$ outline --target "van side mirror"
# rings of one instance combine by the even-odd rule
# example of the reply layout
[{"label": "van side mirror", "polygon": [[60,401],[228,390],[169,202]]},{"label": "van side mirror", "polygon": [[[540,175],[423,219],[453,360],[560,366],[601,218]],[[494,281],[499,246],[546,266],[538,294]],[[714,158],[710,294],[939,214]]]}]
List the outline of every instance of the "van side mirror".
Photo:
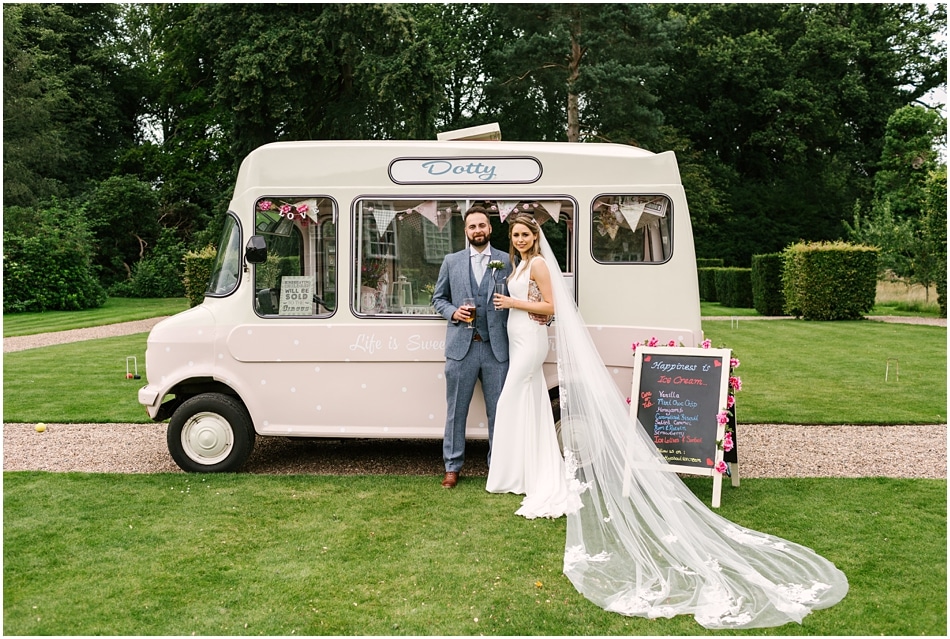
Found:
[{"label": "van side mirror", "polygon": [[265,262],[267,258],[267,248],[265,240],[262,236],[258,235],[251,236],[246,244],[245,258],[248,263],[256,264],[260,264]]}]

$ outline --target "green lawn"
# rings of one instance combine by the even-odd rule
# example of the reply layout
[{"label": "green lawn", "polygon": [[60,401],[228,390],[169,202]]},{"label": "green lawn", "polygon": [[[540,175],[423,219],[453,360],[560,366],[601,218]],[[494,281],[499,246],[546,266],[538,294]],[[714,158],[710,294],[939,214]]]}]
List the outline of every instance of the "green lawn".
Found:
[{"label": "green lawn", "polygon": [[[359,477],[161,474],[157,475],[60,474],[21,472],[4,474],[4,631],[14,635],[709,635],[690,617],[650,620],[610,614],[585,600],[561,574],[566,520],[526,520],[514,515],[520,496],[486,494],[483,479],[469,479],[452,491],[440,490],[434,477]],[[849,577],[850,593],[840,604],[806,617],[803,624],[764,630],[715,633],[757,635],[942,635],[946,629],[946,482],[935,480],[829,479],[748,479],[737,490],[726,486],[720,514],[735,522],[805,544],[835,562]],[[686,483],[702,498],[709,500],[709,479],[689,478]]]},{"label": "green lawn", "polygon": [[739,321],[703,321],[704,332],[715,347],[731,348],[741,363],[735,373],[742,379],[743,389],[736,395],[738,423],[853,424],[879,423],[884,424],[945,424],[947,420],[947,331],[945,327],[885,323],[865,320],[849,322],[809,322],[798,320]]},{"label": "green lawn", "polygon": [[141,320],[176,314],[189,308],[187,298],[149,299],[109,298],[102,308],[79,311],[50,311],[38,313],[4,313],[3,318],[3,336],[8,337],[99,326],[116,323]]},{"label": "green lawn", "polygon": [[[520,496],[486,494],[483,479],[471,478],[452,491],[439,489],[435,477],[377,476],[148,475],[6,472],[3,486],[4,632],[13,635],[708,635],[691,617],[651,620],[609,614],[585,600],[561,574],[565,521],[528,521],[514,515]],[[755,631],[717,631],[716,635],[944,635],[947,628],[946,480],[859,479],[744,479],[740,488],[724,485],[720,514],[732,521],[807,545],[835,562],[848,576],[851,590],[840,604],[808,616],[802,624]],[[732,348],[741,361],[738,423],[946,423],[946,328],[861,322],[733,321],[703,321],[704,330],[715,346]],[[135,398],[142,381],[125,379],[126,356],[136,356],[143,374],[146,333],[10,353],[4,355],[4,422],[147,422]],[[687,483],[707,504],[712,490],[708,478],[687,477]],[[884,382],[884,365],[891,356],[900,360],[900,378]],[[49,326],[49,316],[33,326]]]}]

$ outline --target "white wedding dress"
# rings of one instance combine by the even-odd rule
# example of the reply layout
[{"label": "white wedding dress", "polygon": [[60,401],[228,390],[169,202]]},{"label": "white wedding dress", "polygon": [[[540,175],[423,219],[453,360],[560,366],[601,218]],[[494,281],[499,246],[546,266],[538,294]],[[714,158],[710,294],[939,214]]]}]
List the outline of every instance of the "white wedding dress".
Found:
[{"label": "white wedding dress", "polygon": [[[547,327],[531,319],[526,311],[511,308],[508,320],[509,352],[509,369],[497,406],[492,448],[492,458],[485,490],[494,493],[513,493],[526,495],[516,513],[530,519],[541,517],[557,518],[578,509],[581,504],[579,495],[569,489],[565,466],[558,443],[547,389],[541,367],[549,351]],[[523,261],[508,282],[509,296],[526,301],[530,276],[530,264]],[[559,276],[556,263],[548,268],[554,276]]]},{"label": "white wedding dress", "polygon": [[[675,474],[662,468],[667,464],[641,425],[631,418],[628,405],[604,365],[542,233],[542,251],[552,275],[561,409],[561,432],[569,491],[580,494],[583,506],[568,512],[563,571],[579,592],[602,608],[625,615],[652,618],[687,614],[708,629],[773,627],[801,620],[812,611],[834,605],[848,593],[848,579],[834,564],[809,548],[735,524],[711,511]],[[497,438],[517,429],[527,430],[515,398],[498,405],[492,473],[518,461],[502,457],[508,444]],[[512,371],[524,366],[519,355],[512,360]],[[533,451],[522,446],[519,451],[529,460]],[[509,322],[526,321],[513,311]]]}]

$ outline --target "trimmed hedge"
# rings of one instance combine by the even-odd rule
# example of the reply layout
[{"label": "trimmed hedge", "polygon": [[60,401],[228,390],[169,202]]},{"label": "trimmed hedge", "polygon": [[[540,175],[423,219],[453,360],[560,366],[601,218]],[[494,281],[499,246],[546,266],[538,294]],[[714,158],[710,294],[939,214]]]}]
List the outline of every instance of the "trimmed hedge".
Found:
[{"label": "trimmed hedge", "polygon": [[751,280],[751,268],[731,267],[715,268],[715,285],[719,303],[725,306],[735,308],[753,308],[753,294]]},{"label": "trimmed hedge", "polygon": [[785,300],[782,281],[783,263],[783,253],[771,253],[769,254],[756,255],[752,256],[751,279],[753,302],[753,306],[760,315],[767,316],[775,316],[782,315],[784,311]]},{"label": "trimmed hedge", "polygon": [[724,267],[724,259],[720,258],[696,258],[697,268],[718,267]]},{"label": "trimmed hedge", "polygon": [[851,320],[860,319],[873,308],[876,295],[878,248],[838,242],[822,243],[799,243],[786,248],[784,252],[783,286],[786,313],[809,320]]},{"label": "trimmed hedge", "polygon": [[716,289],[716,271],[721,267],[705,267],[698,269],[699,296],[702,301],[711,302],[715,302],[719,301]]},{"label": "trimmed hedge", "polygon": [[211,278],[211,273],[217,252],[214,246],[209,245],[197,252],[192,251],[185,254],[184,259],[184,276],[185,294],[189,301],[190,307],[196,306],[202,303]]}]

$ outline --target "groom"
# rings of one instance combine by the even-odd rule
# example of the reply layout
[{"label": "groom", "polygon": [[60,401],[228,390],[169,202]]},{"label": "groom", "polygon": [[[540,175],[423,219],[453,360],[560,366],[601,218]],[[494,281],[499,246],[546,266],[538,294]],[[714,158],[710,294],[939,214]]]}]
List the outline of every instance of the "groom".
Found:
[{"label": "groom", "polygon": [[[508,310],[496,311],[489,303],[495,280],[502,281],[510,273],[510,260],[506,254],[490,247],[491,225],[487,208],[482,204],[475,204],[464,214],[464,229],[470,247],[444,257],[432,298],[434,308],[448,320],[445,347],[446,364],[445,368],[447,412],[443,444],[443,454],[446,472],[441,485],[445,488],[455,488],[464,462],[466,423],[476,381],[480,378],[488,418],[489,440],[488,460],[490,464],[496,404],[504,383],[508,368],[508,343],[507,328]],[[472,329],[466,321],[470,312],[459,307],[466,296],[476,299],[476,317]],[[487,266],[492,261],[503,262],[504,268],[495,272]]]}]

